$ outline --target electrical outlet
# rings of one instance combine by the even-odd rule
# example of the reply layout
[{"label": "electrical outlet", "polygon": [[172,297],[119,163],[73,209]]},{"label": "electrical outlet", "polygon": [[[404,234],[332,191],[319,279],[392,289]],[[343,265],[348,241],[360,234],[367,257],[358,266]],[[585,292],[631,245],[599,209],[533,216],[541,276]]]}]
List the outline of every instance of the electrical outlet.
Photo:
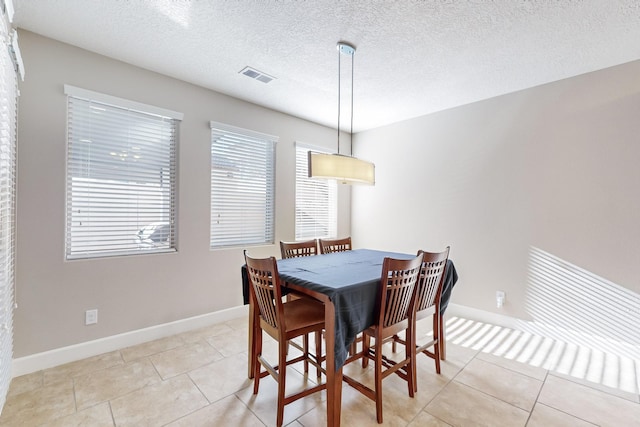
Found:
[{"label": "electrical outlet", "polygon": [[97,324],[98,320],[98,310],[96,309],[90,309],[92,310],[87,310],[85,313],[85,325]]},{"label": "electrical outlet", "polygon": [[501,308],[504,305],[505,301],[505,292],[503,291],[496,291],[496,302],[497,308]]}]

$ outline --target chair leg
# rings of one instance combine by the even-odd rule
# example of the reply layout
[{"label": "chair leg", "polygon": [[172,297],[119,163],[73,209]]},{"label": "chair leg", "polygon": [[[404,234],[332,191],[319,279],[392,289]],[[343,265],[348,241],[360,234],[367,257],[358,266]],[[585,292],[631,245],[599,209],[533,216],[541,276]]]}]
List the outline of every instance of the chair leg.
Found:
[{"label": "chair leg", "polygon": [[442,324],[441,326],[442,321],[442,317],[439,315],[434,313],[433,320],[435,323],[433,328],[434,340],[435,341],[434,348],[434,357],[436,368],[437,375],[442,371],[440,369],[440,363],[442,347],[441,344],[442,337],[441,332]]},{"label": "chair leg", "polygon": [[439,338],[439,344],[440,349],[439,351],[440,359],[442,360],[446,360],[446,351],[445,328],[444,319],[442,315],[439,315],[439,334],[438,332]]},{"label": "chair leg", "polygon": [[[321,360],[322,354],[322,336],[321,332],[316,331],[318,332],[315,332],[315,342],[316,362],[320,365],[321,365],[320,358]],[[318,365],[316,368],[317,374],[317,378],[320,379],[321,377],[321,369]]]},{"label": "chair leg", "polygon": [[407,368],[407,379],[409,396],[413,398],[416,391],[417,393],[417,364],[416,341],[417,343],[416,335],[415,320],[409,319],[409,327],[405,333],[405,359],[409,359],[409,364]]},{"label": "chair leg", "polygon": [[254,346],[255,352],[253,356],[253,372],[254,386],[253,393],[254,395],[258,393],[259,388],[261,365],[259,358],[262,352],[262,331],[259,327],[253,332],[254,338]]},{"label": "chair leg", "polygon": [[303,363],[304,367],[304,373],[308,375],[309,361],[308,363],[309,351],[309,337],[306,333],[303,337],[303,351],[304,359]]},{"label": "chair leg", "polygon": [[383,421],[382,394],[382,340],[376,338],[375,347],[375,386],[374,390],[375,396],[376,410],[377,422],[382,425]]},{"label": "chair leg", "polygon": [[363,334],[363,346],[362,350],[363,354],[362,361],[362,368],[367,368],[368,366],[369,360],[368,353],[369,355],[370,341],[370,337],[366,334],[367,333]]},{"label": "chair leg", "polygon": [[284,403],[285,394],[286,376],[286,353],[285,348],[287,344],[285,343],[279,343],[279,351],[278,382],[277,410],[277,415],[276,426],[279,427],[283,426]]}]

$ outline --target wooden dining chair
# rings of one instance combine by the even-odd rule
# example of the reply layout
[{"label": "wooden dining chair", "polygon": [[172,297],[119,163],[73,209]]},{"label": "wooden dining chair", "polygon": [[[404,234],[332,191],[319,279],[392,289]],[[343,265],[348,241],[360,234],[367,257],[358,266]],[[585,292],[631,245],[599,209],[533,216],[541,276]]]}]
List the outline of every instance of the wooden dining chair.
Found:
[{"label": "wooden dining chair", "polygon": [[[412,330],[413,325],[410,321],[416,286],[422,262],[422,254],[410,260],[385,258],[383,262],[381,280],[378,290],[376,302],[376,317],[372,326],[363,331],[363,350],[347,358],[345,364],[351,363],[361,359],[363,368],[367,367],[369,359],[373,360],[375,380],[373,390],[356,380],[346,375],[342,376],[346,382],[376,403],[376,415],[378,423],[383,423],[382,402],[382,380],[394,372],[407,382],[409,396],[413,398],[415,389],[413,377],[415,356],[412,337],[416,336]],[[382,346],[386,340],[401,332],[405,332],[410,341],[405,347],[405,354],[403,361],[394,361],[383,355]],[[374,338],[374,346],[370,346],[370,338]]]},{"label": "wooden dining chair", "polygon": [[[270,375],[277,381],[278,386],[276,426],[280,427],[283,423],[284,406],[312,393],[326,389],[326,383],[316,385],[300,392],[285,396],[286,366],[301,361],[305,362],[305,373],[308,374],[308,363],[314,364],[319,379],[322,371],[321,363],[325,359],[321,354],[321,333],[324,328],[324,307],[321,302],[308,298],[302,298],[283,303],[281,284],[278,273],[276,259],[273,257],[262,259],[251,258],[245,254],[245,260],[250,283],[251,298],[255,307],[259,312],[259,320],[252,322],[254,342],[252,348],[254,364],[253,368],[254,380],[253,394],[258,394],[260,378]],[[278,342],[278,364],[273,367],[262,355],[262,331],[264,331]],[[288,343],[302,351],[302,355],[287,361],[287,351]],[[315,332],[315,354],[309,354],[308,335]],[[292,339],[303,336],[303,347]]]},{"label": "wooden dining chair", "polygon": [[[450,247],[446,247],[444,251],[437,253],[418,251],[418,255],[423,257],[419,278],[415,291],[415,308],[411,320],[413,324],[412,331],[417,332],[417,322],[432,315],[432,339],[421,345],[417,345],[417,337],[411,338],[414,343],[416,357],[422,353],[435,360],[436,373],[440,374],[440,362],[441,358],[440,348],[443,329],[443,319],[440,308],[440,303],[446,268]],[[394,333],[392,352],[396,351],[395,343],[400,343],[406,346],[411,345]],[[414,387],[417,392],[417,376],[416,363],[413,363],[414,371],[412,372]]]},{"label": "wooden dining chair", "polygon": [[317,239],[312,240],[299,242],[286,242],[280,241],[280,246],[282,259],[292,258],[296,257],[316,255],[318,253],[317,246]]},{"label": "wooden dining chair", "polygon": [[340,239],[319,239],[318,241],[321,254],[326,254],[336,252],[340,252],[347,251],[352,249],[351,237],[348,237]]},{"label": "wooden dining chair", "polygon": [[[307,241],[299,242],[286,242],[280,241],[281,255],[282,259],[292,258],[304,256],[311,256],[317,254],[317,239]],[[287,301],[290,301],[302,297],[301,295],[293,294],[289,293],[286,297]]]}]

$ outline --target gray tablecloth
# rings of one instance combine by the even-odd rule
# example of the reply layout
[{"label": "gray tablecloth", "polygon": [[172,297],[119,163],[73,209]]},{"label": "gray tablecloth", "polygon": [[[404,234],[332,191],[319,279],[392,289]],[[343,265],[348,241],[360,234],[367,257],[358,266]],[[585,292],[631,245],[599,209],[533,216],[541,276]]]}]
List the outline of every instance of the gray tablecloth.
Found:
[{"label": "gray tablecloth", "polygon": [[[335,348],[336,369],[342,366],[347,356],[349,346],[354,340],[357,334],[373,324],[376,293],[381,274],[383,260],[386,256],[401,259],[410,259],[416,255],[361,249],[351,251],[307,257],[278,260],[279,275],[283,281],[293,283],[327,295],[334,304],[336,315]],[[441,314],[445,311],[449,301],[452,289],[458,278],[453,262],[448,260],[441,302]],[[245,304],[249,302],[248,282],[245,266],[242,270],[243,294]]]}]

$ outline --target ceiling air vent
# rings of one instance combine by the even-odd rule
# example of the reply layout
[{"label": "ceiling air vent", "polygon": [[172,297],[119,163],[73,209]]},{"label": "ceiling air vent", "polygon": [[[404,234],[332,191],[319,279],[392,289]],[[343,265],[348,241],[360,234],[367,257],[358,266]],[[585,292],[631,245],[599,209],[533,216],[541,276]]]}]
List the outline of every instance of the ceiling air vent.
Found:
[{"label": "ceiling air vent", "polygon": [[264,83],[268,83],[276,78],[271,76],[270,76],[265,73],[262,72],[248,66],[238,72],[253,79],[260,81]]}]

